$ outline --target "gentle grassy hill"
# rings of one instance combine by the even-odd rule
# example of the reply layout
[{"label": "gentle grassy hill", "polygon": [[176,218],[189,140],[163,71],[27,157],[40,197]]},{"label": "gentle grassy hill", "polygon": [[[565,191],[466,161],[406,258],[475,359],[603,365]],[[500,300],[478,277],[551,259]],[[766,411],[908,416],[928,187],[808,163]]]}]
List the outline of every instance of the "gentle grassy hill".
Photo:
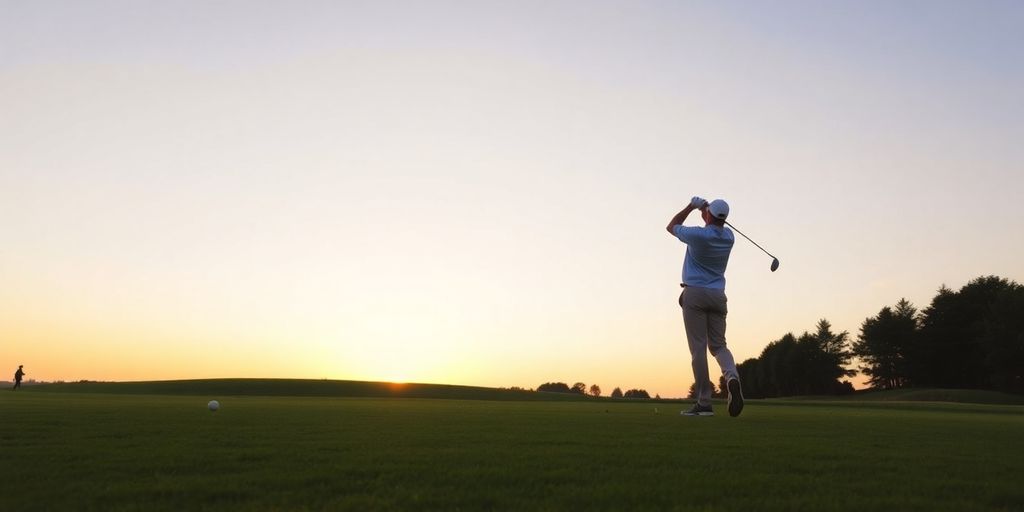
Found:
[{"label": "gentle grassy hill", "polygon": [[844,400],[865,401],[914,401],[1009,405],[1024,405],[1024,396],[986,390],[913,388],[881,391],[862,391],[843,397]]},{"label": "gentle grassy hill", "polygon": [[283,396],[381,398],[417,398],[479,400],[516,400],[565,401],[594,400],[594,398],[574,394],[538,392],[481,387],[414,383],[401,384],[378,382],[331,380],[269,379],[210,379],[136,382],[86,382],[43,384],[23,387],[27,392],[140,394],[219,397],[228,396]]}]

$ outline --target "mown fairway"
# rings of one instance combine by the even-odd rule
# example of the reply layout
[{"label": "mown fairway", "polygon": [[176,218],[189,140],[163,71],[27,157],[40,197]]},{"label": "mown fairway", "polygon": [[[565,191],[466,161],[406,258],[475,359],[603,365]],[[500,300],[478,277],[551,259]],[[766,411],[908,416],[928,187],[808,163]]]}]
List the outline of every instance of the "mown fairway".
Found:
[{"label": "mown fairway", "polygon": [[[555,402],[357,398],[215,397],[21,392],[0,396],[0,510],[502,510],[1021,510],[1024,506],[1024,410],[1021,406],[787,402],[750,403],[741,418],[728,418],[721,403],[714,418],[679,417],[680,404],[579,401]],[[215,414],[205,409],[208,398],[219,398],[223,408]]]}]

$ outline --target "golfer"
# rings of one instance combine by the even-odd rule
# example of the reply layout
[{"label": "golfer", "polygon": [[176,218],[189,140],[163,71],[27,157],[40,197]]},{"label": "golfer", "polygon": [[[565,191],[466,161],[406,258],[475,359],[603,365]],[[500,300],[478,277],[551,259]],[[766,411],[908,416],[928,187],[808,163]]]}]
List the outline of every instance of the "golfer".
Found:
[{"label": "golfer", "polygon": [[[727,382],[729,415],[734,417],[739,415],[744,407],[739,377],[733,357],[726,345],[725,333],[726,329],[727,301],[724,275],[734,241],[733,232],[724,225],[730,206],[723,200],[717,199],[709,203],[696,195],[688,205],[671,219],[666,230],[687,245],[682,271],[681,294],[679,298],[691,357],[697,401],[692,408],[680,414],[690,416],[714,416],[711,401],[712,390],[707,359],[708,350],[715,357]],[[701,227],[682,226],[683,221],[695,209],[700,211],[705,225]]]},{"label": "golfer", "polygon": [[21,383],[22,379],[25,374],[23,370],[23,365],[20,365],[14,375],[14,379],[15,381],[14,385],[13,390],[17,390],[21,387]]}]

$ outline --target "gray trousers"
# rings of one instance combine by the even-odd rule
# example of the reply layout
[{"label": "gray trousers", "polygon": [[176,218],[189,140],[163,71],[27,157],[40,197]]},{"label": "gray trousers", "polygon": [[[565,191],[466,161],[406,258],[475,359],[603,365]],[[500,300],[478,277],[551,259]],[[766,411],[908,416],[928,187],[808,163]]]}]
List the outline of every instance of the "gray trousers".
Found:
[{"label": "gray trousers", "polygon": [[696,387],[697,404],[704,405],[711,405],[712,385],[709,374],[707,355],[708,350],[715,357],[726,380],[739,378],[733,356],[727,347],[725,338],[727,307],[727,298],[723,290],[699,287],[688,286],[683,288],[679,301],[682,311],[691,357],[691,361]]}]

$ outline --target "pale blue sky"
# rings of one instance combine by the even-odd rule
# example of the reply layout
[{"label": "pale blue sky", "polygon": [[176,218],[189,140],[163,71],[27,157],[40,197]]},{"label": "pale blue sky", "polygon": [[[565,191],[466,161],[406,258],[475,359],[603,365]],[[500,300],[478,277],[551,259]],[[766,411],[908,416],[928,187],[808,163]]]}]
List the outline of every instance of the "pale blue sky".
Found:
[{"label": "pale blue sky", "polygon": [[810,330],[820,317],[855,335],[863,319],[904,296],[923,308],[943,282],[955,288],[984,273],[1024,281],[1024,211],[1018,198],[1024,173],[1024,6],[1013,2],[0,2],[0,281],[0,362],[26,364],[40,379],[123,379],[249,376],[380,379],[533,387],[549,379],[645,389],[667,396],[681,396],[692,380],[676,298],[683,247],[662,229],[693,194],[730,201],[733,223],[782,260],[780,272],[768,273],[769,258],[740,238],[729,267],[730,343],[739,360],[757,356],[766,343],[790,331]]}]

